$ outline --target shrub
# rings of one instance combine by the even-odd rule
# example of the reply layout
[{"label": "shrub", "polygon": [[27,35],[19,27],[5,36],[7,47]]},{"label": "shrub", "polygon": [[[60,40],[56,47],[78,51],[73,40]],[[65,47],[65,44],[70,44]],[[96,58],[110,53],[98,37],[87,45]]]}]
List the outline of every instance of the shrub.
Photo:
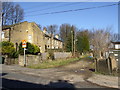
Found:
[{"label": "shrub", "polygon": [[47,60],[48,59],[54,60],[55,59],[54,56],[54,52],[51,50],[50,49],[47,56]]},{"label": "shrub", "polygon": [[12,58],[18,58],[19,52],[15,52],[12,54]]},{"label": "shrub", "polygon": [[40,51],[39,47],[36,45],[34,45],[34,54],[38,54]]},{"label": "shrub", "polygon": [[2,55],[8,55],[8,57],[13,58],[17,58],[17,54],[15,50],[14,45],[12,42],[6,41],[2,41],[0,44],[1,48],[0,46]]},{"label": "shrub", "polygon": [[[38,54],[40,51],[39,47],[36,45],[32,44],[28,42],[27,43],[27,48],[26,46],[27,51],[26,49],[26,54]],[[22,47],[22,43],[20,43],[19,48],[19,52],[20,54],[24,54],[24,49]]]}]

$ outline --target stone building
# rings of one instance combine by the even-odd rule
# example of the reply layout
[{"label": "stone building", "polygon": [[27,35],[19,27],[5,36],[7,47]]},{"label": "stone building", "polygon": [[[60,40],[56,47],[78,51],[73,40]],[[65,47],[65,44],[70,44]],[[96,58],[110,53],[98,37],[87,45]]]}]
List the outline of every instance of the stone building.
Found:
[{"label": "stone building", "polygon": [[50,35],[50,34],[46,32],[48,31],[44,29],[43,32],[44,32],[45,44],[45,48],[50,49],[61,49],[63,45],[63,42],[59,39],[59,35],[57,33],[54,37],[54,35]]},{"label": "stone building", "polygon": [[112,43],[111,41],[112,47],[111,49],[110,47],[110,53],[114,53],[114,55],[117,61],[119,60],[120,47],[120,41],[113,41]]},{"label": "stone building", "polygon": [[[29,22],[25,21],[25,22],[18,23],[13,25],[5,26],[2,27],[2,41],[8,41],[13,42],[15,47],[16,47],[17,50],[18,48],[19,42],[20,44],[22,40],[26,40],[26,41],[34,44],[38,46],[39,46],[41,54],[42,53],[44,53],[45,52],[47,48],[52,49],[57,48],[55,49],[60,48],[62,48],[62,41],[60,40],[56,37],[48,35],[44,32],[44,29],[43,31],[41,30],[40,29],[37,24],[33,22]],[[49,42],[53,41],[52,42],[52,43]]]}]

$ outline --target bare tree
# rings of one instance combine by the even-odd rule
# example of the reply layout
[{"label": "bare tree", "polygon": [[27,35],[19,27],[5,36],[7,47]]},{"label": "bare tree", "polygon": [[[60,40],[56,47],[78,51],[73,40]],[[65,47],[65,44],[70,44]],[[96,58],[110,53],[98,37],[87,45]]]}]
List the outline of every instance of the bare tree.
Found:
[{"label": "bare tree", "polygon": [[71,25],[69,24],[63,24],[60,26],[60,30],[58,31],[60,31],[60,35],[61,39],[65,42],[69,34],[70,32],[71,34]]},{"label": "bare tree", "polygon": [[56,33],[58,26],[56,25],[49,25],[51,26],[47,26],[47,31],[52,35]]},{"label": "bare tree", "polygon": [[107,28],[105,29],[93,30],[90,36],[92,37],[90,37],[90,41],[91,45],[93,45],[94,54],[101,58],[102,57],[104,52],[107,51],[110,44],[110,33]]},{"label": "bare tree", "polygon": [[47,25],[47,30],[50,35],[51,39],[50,40],[50,48],[52,48],[52,43],[54,36],[55,32],[56,33],[58,26],[56,25],[49,25],[48,27]]},{"label": "bare tree", "polygon": [[17,23],[23,20],[24,18],[24,10],[20,7],[21,6],[17,4],[16,6],[13,2],[3,2],[2,5],[2,25],[9,25]]},{"label": "bare tree", "polygon": [[22,15],[24,15],[24,11],[23,10],[20,6],[20,5],[17,4],[14,9],[14,14],[15,12],[14,17],[15,15],[14,19],[15,17],[14,23],[18,23],[18,22],[22,21],[24,16]]},{"label": "bare tree", "polygon": [[64,43],[64,48],[63,46],[64,50],[69,51],[73,51],[71,52],[75,51],[74,47],[75,45],[74,44],[76,33],[77,29],[78,30],[76,26],[74,25],[66,24],[62,24],[60,27],[59,32],[60,30],[60,35],[61,39]]}]

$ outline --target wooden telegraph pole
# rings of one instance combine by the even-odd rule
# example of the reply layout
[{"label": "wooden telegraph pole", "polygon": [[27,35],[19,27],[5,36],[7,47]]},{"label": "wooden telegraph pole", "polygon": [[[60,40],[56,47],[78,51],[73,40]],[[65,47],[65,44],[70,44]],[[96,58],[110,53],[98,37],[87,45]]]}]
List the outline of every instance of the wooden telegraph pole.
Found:
[{"label": "wooden telegraph pole", "polygon": [[73,37],[73,31],[71,29],[72,39],[72,57],[73,55],[73,47],[74,49],[73,44],[74,44]]}]

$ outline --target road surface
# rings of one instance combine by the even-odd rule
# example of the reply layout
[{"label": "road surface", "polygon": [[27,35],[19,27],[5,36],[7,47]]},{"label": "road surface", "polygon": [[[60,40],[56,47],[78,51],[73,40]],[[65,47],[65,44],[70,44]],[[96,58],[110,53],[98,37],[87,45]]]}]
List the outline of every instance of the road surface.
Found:
[{"label": "road surface", "polygon": [[89,62],[85,63],[82,61],[81,61],[70,65],[69,65],[57,68],[43,69],[32,69],[21,67],[17,65],[2,65],[2,72],[1,76],[2,80],[2,84],[3,88],[10,90],[12,90],[14,88],[73,88],[71,89],[80,88],[107,88],[99,85],[88,82],[87,79],[88,78],[93,75],[90,73],[92,72],[88,71],[89,70],[85,67],[89,64],[87,63]]}]

